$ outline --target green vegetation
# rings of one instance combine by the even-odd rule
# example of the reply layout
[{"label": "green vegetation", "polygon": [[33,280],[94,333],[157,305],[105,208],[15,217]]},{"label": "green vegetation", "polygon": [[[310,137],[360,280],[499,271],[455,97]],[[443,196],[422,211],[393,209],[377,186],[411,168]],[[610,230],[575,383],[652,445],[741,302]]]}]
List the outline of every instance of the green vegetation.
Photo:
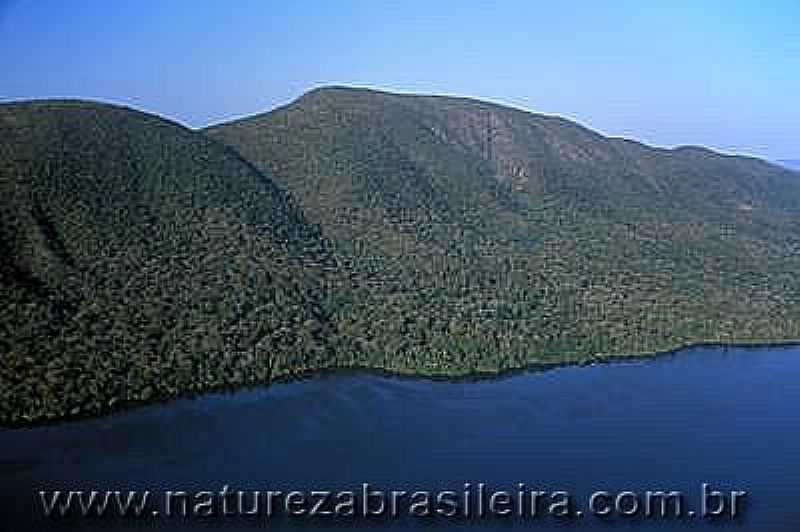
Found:
[{"label": "green vegetation", "polygon": [[460,374],[517,367],[531,363],[583,359],[595,353],[617,354],[659,351],[695,341],[769,340],[800,337],[798,281],[793,279],[798,263],[800,188],[794,175],[759,160],[722,156],[700,148],[658,150],[630,141],[606,138],[567,121],[466,99],[400,95],[344,88],[314,90],[283,109],[208,129],[208,134],[230,145],[295,196],[309,218],[322,225],[353,282],[346,301],[331,309],[337,326],[361,358],[346,363],[433,374]]},{"label": "green vegetation", "polygon": [[232,151],[201,135],[161,119],[125,109],[79,102],[45,102],[0,106],[0,193],[3,197],[0,228],[0,421],[13,423],[96,413],[118,406],[212,388],[268,381],[273,374],[330,359],[331,332],[327,313],[324,268],[333,263],[317,228],[307,223],[286,195]]},{"label": "green vegetation", "polygon": [[0,242],[0,423],[19,423],[101,412],[109,408],[214,388],[261,382],[331,367],[367,367],[405,373],[453,376],[667,350],[695,342],[761,342],[800,339],[800,182],[794,173],[755,159],[719,155],[701,148],[655,149],[627,140],[607,138],[565,120],[466,99],[399,95],[345,88],[315,89],[283,109],[197,132],[130,110],[77,101],[0,105],[0,192],[3,196]]}]

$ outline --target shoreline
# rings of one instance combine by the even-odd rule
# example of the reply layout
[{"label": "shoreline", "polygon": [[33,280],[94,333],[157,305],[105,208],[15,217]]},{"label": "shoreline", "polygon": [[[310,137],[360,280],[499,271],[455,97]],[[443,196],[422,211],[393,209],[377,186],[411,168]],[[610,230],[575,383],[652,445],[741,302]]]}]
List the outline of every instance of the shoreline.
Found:
[{"label": "shoreline", "polygon": [[462,374],[440,374],[391,369],[369,366],[331,366],[277,377],[266,385],[250,385],[229,390],[220,388],[216,393],[234,393],[239,390],[256,388],[273,384],[287,384],[310,379],[332,377],[340,375],[370,375],[395,379],[424,380],[435,382],[447,382],[460,383],[491,381],[528,373],[535,374],[568,367],[582,368],[628,362],[649,361],[680,355],[690,351],[701,349],[748,349],[755,350],[785,347],[800,347],[800,339],[782,339],[770,341],[761,340],[728,342],[710,341],[689,342],[673,348],[660,350],[625,354],[598,354],[573,360],[543,361],[535,361],[523,366],[506,368],[495,370],[485,370],[466,372]]},{"label": "shoreline", "polygon": [[182,393],[175,396],[144,401],[119,403],[100,412],[71,415],[47,419],[7,424],[0,424],[0,431],[34,429],[76,423],[124,413],[142,407],[167,404],[181,399],[194,399],[213,394],[231,394],[243,391],[269,387],[275,384],[289,384],[306,380],[344,375],[370,375],[395,379],[407,379],[459,383],[490,381],[530,373],[541,373],[562,368],[575,367],[586,367],[626,362],[647,361],[675,356],[688,352],[701,349],[749,349],[756,350],[780,347],[800,347],[800,338],[796,339],[754,340],[739,340],[727,342],[709,340],[686,342],[671,348],[635,353],[598,353],[573,359],[546,361],[533,361],[525,365],[494,370],[467,371],[462,374],[439,374],[422,371],[395,369],[371,366],[330,366],[277,376],[268,382],[252,383],[233,387],[227,386],[213,387],[197,392]]}]

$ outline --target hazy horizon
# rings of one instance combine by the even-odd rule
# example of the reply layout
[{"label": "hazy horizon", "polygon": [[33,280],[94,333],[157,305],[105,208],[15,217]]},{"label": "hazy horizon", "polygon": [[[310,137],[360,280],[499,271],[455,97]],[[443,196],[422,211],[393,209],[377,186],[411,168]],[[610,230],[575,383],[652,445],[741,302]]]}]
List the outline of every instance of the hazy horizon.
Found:
[{"label": "hazy horizon", "polygon": [[718,151],[778,160],[800,158],[795,132],[800,116],[795,94],[800,94],[800,29],[797,24],[800,6],[790,1],[771,3],[768,8],[742,2],[672,3],[657,6],[623,2],[608,7],[575,1],[565,6],[536,6],[514,1],[501,6],[468,6],[445,2],[431,7],[421,2],[376,5],[368,3],[286,5],[255,2],[238,4],[236,11],[214,3],[194,3],[189,7],[151,2],[112,6],[95,0],[72,5],[0,0],[0,44],[7,53],[0,57],[0,101],[46,98],[81,98],[131,106],[197,128],[273,109],[318,86],[347,85],[380,90],[471,97],[545,114],[562,116],[609,136],[630,138],[655,146],[700,145]]}]

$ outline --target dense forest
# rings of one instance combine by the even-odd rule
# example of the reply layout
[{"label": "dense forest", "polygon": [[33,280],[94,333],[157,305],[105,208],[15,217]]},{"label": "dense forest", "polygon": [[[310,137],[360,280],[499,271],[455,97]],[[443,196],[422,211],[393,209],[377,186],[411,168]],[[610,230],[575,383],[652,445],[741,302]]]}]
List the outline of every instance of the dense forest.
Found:
[{"label": "dense forest", "polygon": [[453,376],[656,352],[695,342],[773,342],[800,337],[800,174],[755,159],[722,155],[700,148],[657,149],[628,140],[607,138],[566,120],[468,99],[403,95],[336,87],[311,91],[285,108],[196,132],[152,115],[109,105],[71,100],[0,104],[0,424],[18,424],[92,414],[132,404],[225,387],[268,382],[326,368],[361,367],[424,375]]},{"label": "dense forest", "polygon": [[394,94],[337,87],[314,90],[283,109],[208,129],[209,135],[225,142],[287,189],[333,242],[352,284],[346,300],[330,310],[338,329],[355,345],[349,362],[403,371],[445,375],[495,371],[532,364],[659,351],[694,342],[738,342],[797,338],[800,334],[800,283],[793,278],[800,265],[800,185],[797,174],[755,159],[725,156],[700,148],[656,149],[628,140],[607,138],[568,121],[468,99]]},{"label": "dense forest", "polygon": [[158,118],[121,108],[78,102],[44,102],[0,106],[1,217],[0,284],[3,304],[0,313],[0,420],[14,422],[99,412],[120,404],[163,398],[214,387],[269,381],[273,374],[330,360],[334,343],[327,309],[325,270],[336,264],[317,226],[308,223],[288,195],[231,151],[202,135]]}]

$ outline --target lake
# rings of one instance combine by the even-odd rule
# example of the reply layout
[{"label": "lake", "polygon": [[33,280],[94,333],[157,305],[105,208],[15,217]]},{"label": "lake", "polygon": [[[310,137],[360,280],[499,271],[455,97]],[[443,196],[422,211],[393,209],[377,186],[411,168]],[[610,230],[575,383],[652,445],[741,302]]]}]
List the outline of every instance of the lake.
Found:
[{"label": "lake", "polygon": [[[0,526],[3,530],[50,529],[113,530],[182,529],[227,530],[288,529],[489,530],[732,530],[797,532],[800,524],[800,346],[760,348],[697,348],[653,359],[516,374],[488,381],[446,382],[351,373],[327,375],[296,382],[153,405],[102,418],[35,428],[0,431]],[[45,517],[38,490],[151,490],[154,501],[162,501],[165,491],[220,491],[225,485],[252,495],[255,490],[309,491],[360,491],[364,482],[373,490],[452,491],[475,504],[479,482],[490,492],[506,490],[515,499],[523,482],[523,496],[541,490],[537,516],[420,517],[401,511],[401,517],[289,516],[212,517],[147,514],[143,517]],[[641,503],[647,491],[682,491],[685,506],[698,513],[693,517],[596,516],[587,511],[586,502],[594,491],[608,492],[595,498],[601,508],[614,505],[615,495],[632,491]],[[738,517],[701,518],[702,483],[722,492],[745,491]],[[583,517],[554,515],[548,511],[557,491],[568,492]],[[634,508],[633,495],[621,497],[621,510]]]}]

